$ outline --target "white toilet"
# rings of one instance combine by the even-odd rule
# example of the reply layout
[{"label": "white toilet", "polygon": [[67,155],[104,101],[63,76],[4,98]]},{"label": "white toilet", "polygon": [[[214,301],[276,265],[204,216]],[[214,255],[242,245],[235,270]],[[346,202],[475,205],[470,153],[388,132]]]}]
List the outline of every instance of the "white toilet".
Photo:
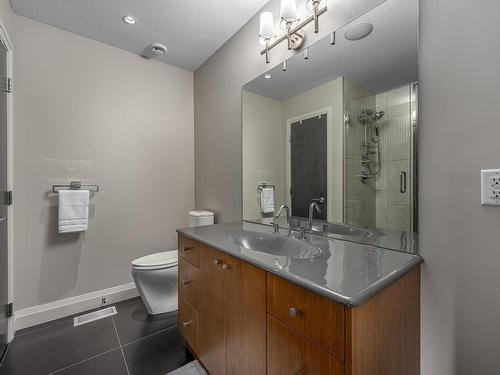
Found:
[{"label": "white toilet", "polygon": [[137,259],[132,262],[132,273],[136,286],[148,313],[154,315],[174,311],[178,308],[177,292],[178,284],[178,250],[161,252],[145,256]]},{"label": "white toilet", "polygon": [[[136,287],[149,314],[154,315],[174,311],[178,309],[178,250],[162,252],[152,254],[136,259],[132,263],[132,273]],[[207,211],[189,211],[189,226],[210,225],[214,223],[214,213]]]}]

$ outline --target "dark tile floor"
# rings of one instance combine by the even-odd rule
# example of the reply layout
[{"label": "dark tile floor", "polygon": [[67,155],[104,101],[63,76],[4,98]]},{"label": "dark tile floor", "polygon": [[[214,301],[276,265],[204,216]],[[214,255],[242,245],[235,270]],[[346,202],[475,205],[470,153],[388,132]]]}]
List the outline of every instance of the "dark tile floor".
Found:
[{"label": "dark tile floor", "polygon": [[193,359],[186,349],[185,344],[177,328],[177,313],[170,313],[153,316],[148,315],[140,299],[136,298],[115,304],[118,314],[112,317],[85,324],[74,328],[72,316],[19,331],[10,345],[0,370],[0,375],[46,375],[50,374],[65,375],[164,375],[180,367]]}]

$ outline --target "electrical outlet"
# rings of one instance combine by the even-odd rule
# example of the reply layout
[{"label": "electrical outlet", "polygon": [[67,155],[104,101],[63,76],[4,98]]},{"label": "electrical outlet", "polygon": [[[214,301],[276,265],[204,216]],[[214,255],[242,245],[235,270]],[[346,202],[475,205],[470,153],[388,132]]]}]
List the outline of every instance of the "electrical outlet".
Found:
[{"label": "electrical outlet", "polygon": [[106,302],[106,297],[102,297],[101,301],[101,305],[106,305],[107,301]]},{"label": "electrical outlet", "polygon": [[500,169],[493,169],[489,170],[481,170],[481,205],[500,205]]}]

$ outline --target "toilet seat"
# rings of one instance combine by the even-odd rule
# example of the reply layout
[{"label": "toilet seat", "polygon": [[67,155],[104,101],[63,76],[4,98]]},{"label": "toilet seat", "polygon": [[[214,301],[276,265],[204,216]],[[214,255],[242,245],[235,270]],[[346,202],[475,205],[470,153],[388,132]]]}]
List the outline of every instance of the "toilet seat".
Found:
[{"label": "toilet seat", "polygon": [[138,270],[156,270],[174,267],[178,265],[178,253],[177,249],[172,251],[169,251],[152,254],[136,259],[132,261],[132,265],[133,269]]}]

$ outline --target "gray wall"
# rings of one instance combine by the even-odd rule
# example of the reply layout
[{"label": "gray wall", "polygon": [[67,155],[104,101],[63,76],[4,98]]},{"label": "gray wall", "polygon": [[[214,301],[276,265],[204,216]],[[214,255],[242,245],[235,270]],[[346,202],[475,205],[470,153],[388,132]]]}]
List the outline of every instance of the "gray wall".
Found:
[{"label": "gray wall", "polygon": [[[12,24],[12,19],[14,15],[9,0],[0,0],[0,17],[2,20],[5,26],[8,31],[9,37],[11,40],[14,36],[14,34]],[[13,42],[12,39],[11,42]]]},{"label": "gray wall", "polygon": [[[500,133],[498,110],[500,79],[499,17],[500,3],[495,0],[465,1],[439,0],[420,0],[421,49],[420,74],[421,88],[420,177],[420,223],[423,255],[426,261],[423,268],[422,315],[422,375],[480,374],[497,374],[500,341],[500,247],[496,237],[500,221],[500,208],[481,207],[479,203],[479,172],[481,168],[500,167],[497,146]],[[240,220],[241,216],[241,191],[240,86],[266,70],[256,40],[258,21],[257,17],[252,20],[195,73],[195,149],[196,203],[198,207],[216,209],[220,221]],[[322,34],[355,15],[346,13],[344,8],[368,9],[378,1],[329,1],[333,10],[322,18]],[[284,59],[283,48],[271,55],[274,63]],[[277,15],[279,0],[273,0],[269,7]]]},{"label": "gray wall", "polygon": [[[152,252],[177,248],[175,228],[187,225],[187,211],[194,207],[194,164],[193,73],[145,58],[18,16],[14,15],[15,119],[15,237],[15,294],[15,306],[20,309],[132,282],[130,262],[135,258]],[[52,184],[70,181],[72,178],[98,184],[102,190],[91,198],[89,230],[82,234],[57,234],[57,196],[48,193]]]},{"label": "gray wall", "polygon": [[420,214],[421,246],[426,263],[423,274],[422,315],[422,346],[423,362],[422,373],[443,375],[498,374],[500,359],[500,244],[497,237],[500,227],[500,208],[480,206],[480,169],[500,168],[498,145],[500,134],[499,108],[500,98],[500,2],[495,0],[459,1],[445,0],[421,0],[420,17],[420,83],[421,124],[419,150]]}]

